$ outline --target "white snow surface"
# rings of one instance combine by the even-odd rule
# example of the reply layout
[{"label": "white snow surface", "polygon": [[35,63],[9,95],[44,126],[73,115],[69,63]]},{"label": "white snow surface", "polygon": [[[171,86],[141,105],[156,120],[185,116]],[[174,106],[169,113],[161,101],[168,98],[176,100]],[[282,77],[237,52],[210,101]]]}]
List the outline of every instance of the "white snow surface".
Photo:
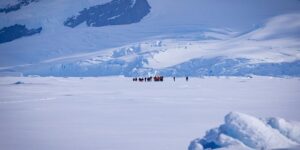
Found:
[{"label": "white snow surface", "polygon": [[[226,116],[224,125],[211,131],[209,135],[217,137],[220,144],[228,145],[222,149],[249,149],[248,145],[258,148],[262,146],[269,146],[273,148],[278,148],[275,144],[281,144],[285,146],[289,146],[299,142],[299,126],[296,122],[300,120],[299,112],[300,78],[279,78],[254,76],[253,78],[237,77],[222,77],[190,78],[188,83],[182,78],[176,78],[176,83],[170,78],[166,78],[164,82],[154,83],[132,82],[131,78],[115,77],[91,78],[25,77],[0,77],[0,149],[11,150],[21,149],[26,150],[41,149],[45,150],[60,149],[68,150],[81,149],[97,150],[101,149],[110,150],[130,150],[134,149],[153,150],[163,150],[167,149],[178,150],[187,149],[192,139],[204,136],[206,130],[222,124],[222,117],[230,112],[235,112]],[[264,119],[259,119],[242,113],[250,114]],[[226,134],[219,134],[220,130],[227,131]],[[196,143],[197,148],[202,149],[201,145]],[[265,141],[267,137],[272,137],[269,141]],[[277,116],[275,119],[268,116]]]}]

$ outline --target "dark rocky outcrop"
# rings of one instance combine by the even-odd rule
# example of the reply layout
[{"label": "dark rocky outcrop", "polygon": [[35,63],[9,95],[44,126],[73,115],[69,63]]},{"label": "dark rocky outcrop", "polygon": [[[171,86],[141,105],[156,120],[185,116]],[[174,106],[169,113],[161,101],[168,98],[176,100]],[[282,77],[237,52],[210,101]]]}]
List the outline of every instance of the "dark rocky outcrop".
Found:
[{"label": "dark rocky outcrop", "polygon": [[27,29],[25,25],[23,25],[15,24],[15,25],[7,27],[2,28],[0,31],[0,43],[2,43],[9,42],[22,37],[26,36],[30,36],[41,32],[42,31],[42,27],[33,29]]},{"label": "dark rocky outcrop", "polygon": [[101,5],[97,5],[89,8],[86,8],[79,12],[79,15],[68,18],[64,23],[65,26],[71,27],[73,28],[84,22],[89,26],[98,27],[112,25],[118,25],[136,23],[138,22],[145,16],[149,13],[151,8],[147,1],[148,0],[113,0],[113,1]]}]

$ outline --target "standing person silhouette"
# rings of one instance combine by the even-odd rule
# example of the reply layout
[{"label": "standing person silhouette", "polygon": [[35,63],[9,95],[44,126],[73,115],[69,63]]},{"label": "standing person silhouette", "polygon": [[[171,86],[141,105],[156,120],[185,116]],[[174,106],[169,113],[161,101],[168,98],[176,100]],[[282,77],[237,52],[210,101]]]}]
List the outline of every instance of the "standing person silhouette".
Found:
[{"label": "standing person silhouette", "polygon": [[187,77],[189,76],[186,76],[186,80],[187,82],[189,78]]},{"label": "standing person silhouette", "polygon": [[175,75],[173,78],[173,79],[175,83]]}]

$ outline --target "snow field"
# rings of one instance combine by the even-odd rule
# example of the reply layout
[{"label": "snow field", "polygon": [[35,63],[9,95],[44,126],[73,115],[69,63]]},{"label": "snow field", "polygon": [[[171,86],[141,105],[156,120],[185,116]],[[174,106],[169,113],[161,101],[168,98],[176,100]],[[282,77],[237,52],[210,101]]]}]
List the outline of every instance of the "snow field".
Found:
[{"label": "snow field", "polygon": [[[178,150],[187,149],[191,141],[197,137],[202,137],[208,129],[222,124],[224,115],[232,111],[241,112],[255,116],[264,118],[272,116],[298,121],[300,120],[299,111],[300,102],[299,100],[300,86],[298,78],[277,78],[265,77],[243,78],[234,77],[190,78],[189,82],[185,82],[184,78],[176,78],[176,83],[169,77],[164,82],[154,83],[148,83],[132,82],[131,78],[117,77],[93,78],[17,77],[0,77],[0,145],[1,149],[12,150],[18,149],[29,150],[42,149],[46,150],[59,149],[71,150],[78,149],[101,149],[110,150],[125,149],[162,150],[169,149]],[[273,128],[277,128],[284,137],[297,138],[296,132],[289,132],[291,127],[285,125],[277,120],[266,120]]]}]

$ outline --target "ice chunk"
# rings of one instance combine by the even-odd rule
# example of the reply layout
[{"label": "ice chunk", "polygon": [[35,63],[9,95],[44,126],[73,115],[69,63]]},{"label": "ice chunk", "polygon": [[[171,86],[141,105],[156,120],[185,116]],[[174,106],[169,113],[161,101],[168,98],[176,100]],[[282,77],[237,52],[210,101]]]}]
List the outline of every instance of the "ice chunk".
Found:
[{"label": "ice chunk", "polygon": [[239,140],[243,143],[249,147],[257,149],[264,149],[283,148],[290,147],[296,144],[281,134],[277,130],[273,130],[275,129],[269,127],[262,121],[257,118],[245,114],[234,112],[232,112],[225,116],[225,124],[220,126],[220,129],[222,133],[223,133]]},{"label": "ice chunk", "polygon": [[282,119],[269,119],[264,121],[252,116],[236,112],[231,112],[225,116],[225,123],[216,128],[209,130],[204,137],[192,141],[189,147],[189,150],[208,149],[215,149],[219,148],[228,149],[266,149],[289,148],[294,147],[298,145],[299,135],[299,126],[295,124],[291,124]]}]

